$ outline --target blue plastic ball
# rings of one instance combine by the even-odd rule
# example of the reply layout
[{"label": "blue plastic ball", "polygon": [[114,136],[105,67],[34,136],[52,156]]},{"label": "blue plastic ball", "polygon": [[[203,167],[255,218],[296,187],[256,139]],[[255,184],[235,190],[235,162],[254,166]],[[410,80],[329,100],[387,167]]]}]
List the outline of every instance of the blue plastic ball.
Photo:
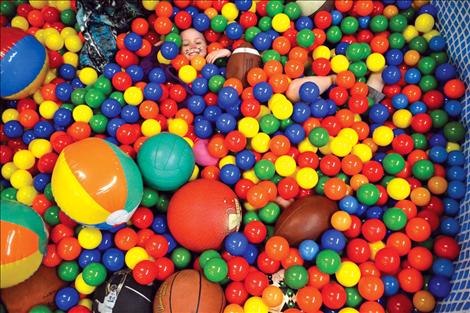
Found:
[{"label": "blue plastic ball", "polygon": [[215,122],[222,113],[222,109],[220,107],[216,106],[209,106],[204,109],[204,113],[203,114],[204,118],[211,122]]},{"label": "blue plastic ball", "polygon": [[405,109],[408,105],[409,102],[407,96],[406,96],[403,94],[397,94],[392,97],[392,104],[395,109]]},{"label": "blue plastic ball", "polygon": [[213,128],[210,121],[204,118],[202,118],[199,120],[194,122],[194,131],[197,137],[199,138],[206,139],[211,137],[213,132]]},{"label": "blue plastic ball", "polygon": [[390,65],[383,70],[382,74],[382,78],[385,84],[390,85],[391,85],[395,84],[399,82],[401,78],[401,73],[398,67],[393,65]]},{"label": "blue plastic ball", "polygon": [[126,69],[126,73],[131,77],[133,83],[135,83],[143,80],[144,76],[144,71],[142,67],[138,65],[133,64]]},{"label": "blue plastic ball", "polygon": [[204,96],[208,91],[208,80],[202,77],[197,77],[192,83],[191,89],[195,95]]},{"label": "blue plastic ball", "polygon": [[133,52],[134,52],[138,50],[142,47],[143,41],[142,37],[139,35],[133,32],[131,32],[127,34],[124,39],[124,44],[127,49]]},{"label": "blue plastic ball", "polygon": [[244,254],[242,255],[250,265],[254,264],[256,262],[258,255],[259,252],[256,246],[250,243],[249,243],[246,248]]},{"label": "blue plastic ball", "polygon": [[314,100],[311,105],[310,107],[311,115],[314,117],[318,118],[322,118],[327,116],[329,112],[327,102],[323,99],[321,98],[317,98],[317,100]]},{"label": "blue plastic ball", "polygon": [[432,268],[432,272],[436,275],[442,276],[451,279],[454,272],[454,267],[453,262],[447,259],[443,258],[437,258],[433,263]]},{"label": "blue plastic ball", "polygon": [[426,113],[427,109],[427,107],[423,102],[419,101],[412,103],[409,107],[409,111],[414,115],[416,115],[420,113]]},{"label": "blue plastic ball", "polygon": [[287,127],[284,133],[287,138],[289,139],[292,144],[298,144],[302,141],[303,141],[306,135],[304,129],[301,125],[297,124],[292,124]]},{"label": "blue plastic ball", "polygon": [[447,63],[444,63],[437,66],[434,74],[437,80],[441,82],[447,82],[447,81],[457,77],[457,71],[455,67],[451,64]]},{"label": "blue plastic ball", "polygon": [[387,296],[391,296],[395,294],[399,291],[399,283],[395,276],[387,275],[382,276],[382,278],[384,286],[384,294]]},{"label": "blue plastic ball", "polygon": [[460,181],[451,181],[448,183],[448,187],[447,192],[448,196],[454,199],[459,200],[461,199],[465,196],[465,192],[466,188],[464,183]]},{"label": "blue plastic ball", "polygon": [[465,158],[463,153],[461,151],[457,151],[456,150],[449,152],[449,153],[447,161],[448,165],[463,166],[465,162]]},{"label": "blue plastic ball", "polygon": [[337,55],[346,55],[347,47],[348,49],[349,45],[347,42],[342,42],[338,43],[335,49],[336,56]]},{"label": "blue plastic ball", "polygon": [[75,288],[69,287],[64,287],[66,288],[59,289],[56,294],[55,297],[55,303],[56,305],[60,310],[67,311],[73,307],[78,304],[79,299],[79,295]]},{"label": "blue plastic ball", "polygon": [[227,87],[223,87],[219,92],[217,101],[219,106],[223,108],[227,108],[238,103],[239,101],[239,97],[237,92],[235,88],[228,86]]},{"label": "blue plastic ball", "polygon": [[437,298],[444,298],[448,296],[450,292],[451,288],[451,285],[449,279],[443,276],[440,276],[436,275],[431,278],[428,285],[429,291]]},{"label": "blue plastic ball", "polygon": [[253,39],[253,45],[257,51],[264,51],[270,49],[272,43],[272,39],[270,35],[268,33],[264,32],[259,32]]},{"label": "blue plastic ball", "polygon": [[165,83],[166,81],[166,75],[163,69],[159,68],[160,67],[155,67],[148,73],[148,77],[150,82],[159,83],[157,84]]},{"label": "blue plastic ball", "polygon": [[122,71],[120,66],[118,64],[114,63],[109,63],[105,65],[103,71],[103,75],[108,79],[112,79],[115,74],[120,72]]},{"label": "blue plastic ball", "polygon": [[96,249],[90,250],[83,249],[78,259],[78,262],[81,268],[85,268],[88,264],[93,263],[99,263],[101,260],[101,255],[100,251]]},{"label": "blue plastic ball", "polygon": [[101,263],[106,267],[106,269],[112,272],[115,272],[120,270],[124,267],[125,259],[124,253],[120,250],[116,248],[111,248],[106,250],[103,254]]},{"label": "blue plastic ball", "polygon": [[59,70],[59,74],[63,79],[67,80],[71,80],[75,78],[76,74],[76,68],[69,64],[64,64],[60,66]]},{"label": "blue plastic ball", "polygon": [[332,21],[332,25],[339,25],[341,22],[343,18],[343,16],[341,12],[337,10],[333,10],[329,13],[331,13]]},{"label": "blue plastic ball", "polygon": [[54,131],[54,128],[50,122],[46,121],[39,121],[34,127],[34,132],[37,137],[46,139],[50,137]]},{"label": "blue plastic ball", "polygon": [[379,104],[375,104],[370,108],[369,113],[369,117],[372,122],[381,124],[382,123],[383,123],[389,118],[390,114],[386,106],[383,105],[378,103]]},{"label": "blue plastic ball", "polygon": [[146,99],[156,101],[160,100],[163,94],[163,91],[159,83],[151,82],[150,82],[145,86],[144,91],[145,100]]},{"label": "blue plastic ball", "polygon": [[416,68],[409,68],[405,73],[405,82],[409,84],[418,84],[420,81],[422,76],[420,71]]},{"label": "blue plastic ball", "polygon": [[36,139],[36,137],[33,130],[27,130],[23,133],[22,138],[23,142],[27,145],[29,145],[29,144],[32,140]]},{"label": "blue plastic ball", "polygon": [[241,174],[240,169],[236,166],[232,164],[226,164],[220,169],[220,173],[219,175],[222,182],[228,185],[233,185],[237,183],[240,179],[241,178]]},{"label": "blue plastic ball", "polygon": [[119,118],[114,118],[110,120],[109,119],[107,126],[107,131],[110,136],[115,137],[118,128],[126,123],[123,119]]},{"label": "blue plastic ball", "polygon": [[235,117],[230,114],[226,113],[222,113],[217,119],[216,124],[217,129],[220,131],[224,134],[226,134],[233,130],[235,130],[237,126],[237,122],[235,118]]},{"label": "blue plastic ball", "polygon": [[449,217],[444,217],[441,219],[440,228],[442,234],[447,235],[452,237],[456,236],[459,232],[460,230],[460,226],[458,222],[455,218]]},{"label": "blue plastic ball", "polygon": [[350,214],[355,214],[357,211],[359,206],[359,202],[358,201],[355,197],[351,196],[346,196],[339,201],[339,207],[341,210],[346,212]]},{"label": "blue plastic ball", "polygon": [[101,231],[102,237],[102,239],[98,247],[96,248],[100,251],[103,251],[108,249],[112,247],[114,242],[113,239],[113,235],[108,231]]},{"label": "blue plastic ball", "polygon": [[178,244],[171,234],[167,233],[164,233],[163,236],[167,239],[168,243],[168,253],[171,253],[178,245]]},{"label": "blue plastic ball", "polygon": [[306,82],[301,85],[299,92],[299,95],[302,101],[307,102],[311,102],[315,101],[318,97],[320,93],[319,94],[319,89],[317,85],[315,83],[311,82]]},{"label": "blue plastic ball", "polygon": [[265,82],[261,82],[256,84],[253,88],[253,94],[256,100],[260,101],[261,102],[268,102],[268,100],[272,97],[273,93],[272,87],[269,83]]},{"label": "blue plastic ball", "polygon": [[167,41],[161,45],[160,51],[163,57],[169,60],[173,60],[179,53],[179,49],[176,43]]},{"label": "blue plastic ball", "polygon": [[64,82],[59,84],[58,84],[56,88],[56,97],[61,101],[66,102],[70,100],[71,94],[73,90],[73,88],[70,83]]},{"label": "blue plastic ball", "polygon": [[300,243],[298,250],[299,249],[300,256],[301,256],[303,260],[308,261],[313,261],[320,250],[320,249],[317,243],[313,240],[305,240]]},{"label": "blue plastic ball", "polygon": [[225,30],[227,37],[231,40],[236,40],[240,39],[243,35],[243,29],[241,25],[235,22],[228,24]]},{"label": "blue plastic ball", "polygon": [[429,42],[428,44],[430,49],[437,52],[442,51],[445,49],[446,45],[445,39],[441,36],[434,36]]},{"label": "blue plastic ball", "polygon": [[121,113],[121,117],[123,118],[126,123],[136,123],[140,118],[139,110],[138,107],[130,105],[125,105],[127,106],[122,107]]},{"label": "blue plastic ball", "polygon": [[447,112],[450,117],[458,117],[461,115],[462,111],[462,105],[459,101],[455,100],[449,100],[445,102],[444,107],[445,111]]},{"label": "blue plastic ball", "polygon": [[23,131],[24,129],[20,122],[16,120],[13,120],[9,121],[4,124],[4,128],[3,130],[5,134],[8,138],[13,139],[21,137],[23,135]]},{"label": "blue plastic ball", "polygon": [[294,110],[291,119],[297,123],[302,123],[304,122],[310,117],[311,113],[310,107],[307,103],[301,102],[299,102],[294,105]]},{"label": "blue plastic ball", "polygon": [[206,79],[209,80],[212,76],[217,75],[219,74],[219,70],[217,66],[216,65],[211,63],[208,63],[204,65],[201,71],[202,76]]},{"label": "blue plastic ball", "polygon": [[314,28],[314,24],[311,18],[307,16],[301,16],[301,17],[297,19],[295,23],[295,27],[297,31],[300,31],[304,29],[308,29],[310,30]]},{"label": "blue plastic ball", "polygon": [[166,217],[162,215],[157,215],[156,217],[155,215],[153,222],[151,226],[152,230],[158,234],[162,234],[166,232],[168,228],[167,225]]},{"label": "blue plastic ball", "polygon": [[346,244],[346,239],[344,235],[339,231],[334,229],[330,229],[326,231],[325,231],[321,237],[321,245],[322,249],[330,249],[335,251],[338,252],[342,251],[345,248]]},{"label": "blue plastic ball", "polygon": [[234,3],[236,6],[238,10],[243,11],[247,11],[251,8],[252,4],[252,0],[235,0]]},{"label": "blue plastic ball", "polygon": [[451,167],[446,169],[446,178],[449,180],[453,180],[464,181],[466,177],[466,174],[465,169],[459,166],[453,166]]},{"label": "blue plastic ball", "polygon": [[459,213],[460,207],[460,206],[459,202],[454,199],[447,197],[443,199],[444,209],[445,214],[449,216],[455,216]]},{"label": "blue plastic ball", "polygon": [[236,256],[240,256],[244,254],[246,250],[248,245],[248,241],[244,234],[239,232],[235,232],[230,234],[225,238],[224,243],[224,247],[226,251],[232,255]]},{"label": "blue plastic ball", "polygon": [[390,50],[386,52],[386,59],[387,63],[389,66],[392,65],[396,66],[400,65],[403,61],[403,58],[404,56],[401,50],[397,49],[390,49]]},{"label": "blue plastic ball", "polygon": [[113,99],[107,99],[105,100],[104,100],[100,107],[101,111],[106,117],[111,118],[117,117],[120,113],[121,112],[121,108],[120,104],[117,100]]},{"label": "blue plastic ball", "polygon": [[49,174],[43,173],[39,173],[39,174],[35,176],[33,181],[33,185],[36,190],[40,192],[43,192],[46,186],[50,183],[51,179],[51,175]]},{"label": "blue plastic ball", "polygon": [[249,150],[243,150],[236,154],[236,164],[238,168],[245,171],[251,169],[255,165],[256,161],[256,160],[255,156],[253,152]]},{"label": "blue plastic ball", "polygon": [[198,13],[193,17],[192,24],[194,28],[200,32],[203,32],[209,29],[210,27],[210,19],[206,14],[202,13]]}]

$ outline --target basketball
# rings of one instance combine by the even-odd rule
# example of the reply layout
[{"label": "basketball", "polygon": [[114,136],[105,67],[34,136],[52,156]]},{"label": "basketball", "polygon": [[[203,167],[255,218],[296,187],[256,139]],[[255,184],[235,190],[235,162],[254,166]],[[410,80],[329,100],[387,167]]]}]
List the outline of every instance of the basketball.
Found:
[{"label": "basketball", "polygon": [[142,173],[145,182],[153,188],[163,191],[171,191],[177,189],[189,180],[194,169],[195,161],[193,152],[189,144],[180,136],[168,133],[162,133],[147,139],[140,149],[137,158],[138,164]]},{"label": "basketball", "polygon": [[48,68],[48,59],[45,47],[33,36],[18,28],[10,27],[0,27],[1,46],[0,59],[0,87],[0,97],[11,100],[24,98],[34,93],[41,85],[45,79]]},{"label": "basketball", "polygon": [[89,225],[102,229],[108,229],[128,221],[140,203],[143,193],[143,182],[138,168],[133,160],[114,144],[99,138],[88,138],[69,145],[60,153],[52,174],[51,187],[56,202],[63,212],[78,223]]},{"label": "basketball", "polygon": [[0,205],[1,210],[0,221],[0,288],[6,288],[14,286],[24,281],[34,274],[41,264],[45,252],[48,239],[48,235],[43,220],[33,209],[15,201],[5,200],[1,200]]},{"label": "basketball", "polygon": [[167,214],[168,224],[171,233],[174,237],[176,241],[189,250],[196,252],[200,252],[210,249],[218,249],[227,235],[238,230],[241,220],[241,208],[236,195],[229,187],[218,181],[206,179],[198,179],[185,185],[176,192],[170,201]]},{"label": "basketball", "polygon": [[131,312],[148,313],[152,313],[152,300],[155,295],[155,289],[154,285],[148,285],[144,286],[136,282],[132,276],[132,271],[128,269],[126,270],[122,270],[113,274],[106,283],[102,284],[95,292],[92,307],[93,313],[126,313]]},{"label": "basketball", "polygon": [[297,245],[304,240],[310,239],[315,240],[325,231],[330,227],[330,220],[331,216],[337,209],[337,204],[333,201],[321,196],[310,196],[298,199],[285,209],[280,216],[275,226],[275,235],[285,237],[291,245]]},{"label": "basketball", "polygon": [[220,285],[209,281],[200,272],[191,269],[187,269],[176,273],[167,278],[157,291],[154,302],[154,313],[177,313],[181,312],[204,313],[220,313],[224,311],[225,303],[225,296],[223,290]]},{"label": "basketball", "polygon": [[227,79],[231,78],[235,78],[239,79],[242,83],[244,87],[248,86],[246,75],[250,69],[256,67],[260,67],[261,63],[261,57],[258,51],[249,43],[242,43],[238,48],[234,50],[228,61],[226,68],[226,75]]},{"label": "basketball", "polygon": [[45,266],[41,266],[34,275],[25,281],[15,286],[9,288],[1,289],[0,294],[2,301],[9,312],[28,312],[33,307],[37,305],[46,305],[50,307],[54,307],[54,298],[56,293],[60,288],[64,287],[68,284],[57,277],[56,268],[50,268]]}]

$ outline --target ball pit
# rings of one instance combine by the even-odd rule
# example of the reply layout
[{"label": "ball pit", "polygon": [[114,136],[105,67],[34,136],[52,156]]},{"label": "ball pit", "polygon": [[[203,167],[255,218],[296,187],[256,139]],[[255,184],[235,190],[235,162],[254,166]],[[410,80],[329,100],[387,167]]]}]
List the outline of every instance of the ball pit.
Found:
[{"label": "ball pit", "polygon": [[[30,216],[20,223],[22,227],[42,216],[50,237],[44,232],[33,263],[16,276],[4,273],[4,267],[18,265],[2,263],[1,288],[16,284],[33,274],[41,259],[43,265],[54,269],[66,285],[55,293],[55,308],[39,304],[28,312],[118,312],[127,308],[126,297],[113,295],[113,280],[121,280],[148,294],[147,298],[133,295],[142,305],[142,311],[165,312],[173,306],[186,310],[232,313],[273,312],[407,313],[440,311],[438,305],[449,298],[456,271],[455,261],[461,256],[458,240],[462,225],[457,216],[466,192],[463,147],[466,129],[460,120],[466,88],[449,56],[437,8],[428,1],[394,1],[350,0],[324,1],[141,1],[142,16],[129,20],[126,32],[117,35],[115,57],[102,71],[79,65],[84,40],[75,1],[2,1],[0,5],[0,28],[2,32],[1,191],[3,221],[5,203],[27,209]],[[5,58],[19,50],[10,60],[20,75],[4,73]],[[20,44],[27,39],[35,58],[28,57]],[[178,287],[178,294],[166,294],[168,284]],[[207,297],[208,286],[221,296]],[[192,272],[188,287],[183,278]],[[14,247],[13,254],[25,250]],[[38,71],[21,71],[27,67]]]}]

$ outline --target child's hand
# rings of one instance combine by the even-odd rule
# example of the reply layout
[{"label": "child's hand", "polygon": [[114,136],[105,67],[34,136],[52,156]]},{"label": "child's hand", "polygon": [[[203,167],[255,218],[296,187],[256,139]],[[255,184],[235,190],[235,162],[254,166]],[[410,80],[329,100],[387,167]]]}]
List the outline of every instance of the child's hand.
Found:
[{"label": "child's hand", "polygon": [[206,61],[209,63],[214,63],[217,59],[225,57],[229,57],[231,54],[230,50],[226,49],[220,49],[209,53],[206,57]]}]

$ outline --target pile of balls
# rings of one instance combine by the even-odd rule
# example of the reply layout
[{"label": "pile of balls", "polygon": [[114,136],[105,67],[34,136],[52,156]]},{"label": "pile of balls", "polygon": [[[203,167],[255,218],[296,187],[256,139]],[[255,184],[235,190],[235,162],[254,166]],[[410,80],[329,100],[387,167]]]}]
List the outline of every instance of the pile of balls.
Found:
[{"label": "pile of balls", "polygon": [[[432,312],[438,300],[448,296],[460,248],[455,238],[461,229],[456,218],[466,190],[462,146],[466,131],[459,120],[465,87],[447,56],[445,41],[436,28],[437,8],[423,0],[334,0],[331,10],[321,9],[310,16],[303,16],[305,1],[221,0],[141,1],[147,15],[129,22],[129,32],[117,35],[115,62],[106,64],[102,73],[90,67],[79,68],[79,54],[84,41],[76,22],[76,1],[4,0],[0,1],[2,122],[0,126],[1,202],[1,289],[27,283],[39,266],[56,268],[58,277],[69,285],[56,291],[53,302],[24,309],[32,313],[126,312],[129,300],[139,312],[204,312],[242,313],[295,312],[385,313]],[[261,64],[248,70],[245,85],[239,78],[227,77],[226,58],[210,63],[200,55],[189,61],[180,51],[183,43],[179,33],[191,27],[205,35],[208,53],[224,48],[232,51],[247,42],[260,53]],[[315,83],[307,82],[300,86],[298,103],[285,96],[292,81],[302,76],[334,76],[334,83],[323,95]],[[384,99],[375,104],[369,94],[368,76],[376,74],[382,76]],[[114,294],[116,284],[131,284],[136,293]]]}]

